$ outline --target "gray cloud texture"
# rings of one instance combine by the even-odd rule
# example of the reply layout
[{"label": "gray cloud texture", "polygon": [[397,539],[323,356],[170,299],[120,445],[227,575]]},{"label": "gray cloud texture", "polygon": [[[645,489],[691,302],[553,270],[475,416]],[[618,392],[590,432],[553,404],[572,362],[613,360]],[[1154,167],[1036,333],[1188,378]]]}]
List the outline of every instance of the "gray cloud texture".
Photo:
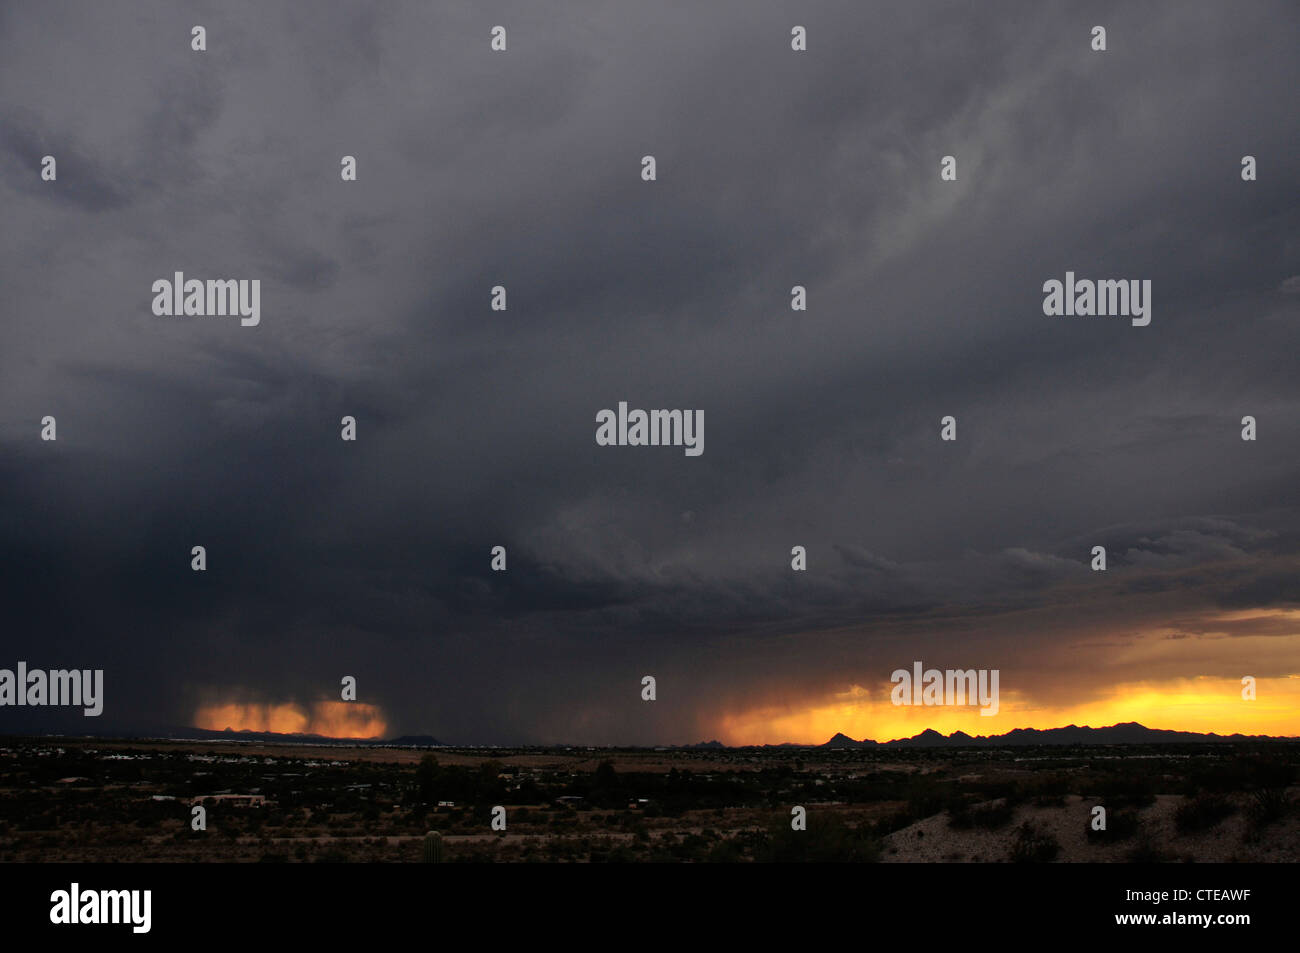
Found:
[{"label": "gray cloud texture", "polygon": [[[186,724],[201,692],[228,687],[271,701],[332,695],[343,673],[402,730],[462,741],[680,742],[707,735],[720,711],[773,696],[818,698],[922,657],[996,666],[1056,699],[1105,684],[1104,670],[1065,687],[1066,645],[1095,633],[1194,620],[1202,611],[1300,601],[1300,377],[1297,109],[1299,14],[1294,2],[1197,3],[917,3],[884,8],[845,3],[300,4],[12,3],[0,8],[0,603],[6,607],[5,660],[106,669],[106,726]],[[190,277],[262,279],[262,323],[154,317],[150,284],[179,270]],[[595,446],[595,413],[618,404],[704,409],[706,453]],[[1083,277],[1152,279],[1153,322],[1043,316],[1041,284],[1069,269]],[[8,710],[6,724],[44,730],[57,713]],[[661,679],[655,707],[637,698],[643,673]],[[1087,569],[1096,544],[1112,554],[1105,577]],[[207,546],[210,571],[189,571],[190,546]],[[490,573],[488,551],[506,545],[510,571]],[[508,53],[489,52],[490,27],[508,28]],[[789,571],[792,545],[808,547],[809,572]],[[809,52],[790,52],[793,24],[808,26]],[[1092,24],[1108,27],[1109,51],[1088,49]],[[358,443],[339,441],[342,415],[357,416]],[[807,285],[809,311],[790,312],[792,285]],[[937,439],[943,415],[958,417],[957,443]],[[494,284],[508,287],[509,311],[488,310]],[[1242,415],[1258,417],[1258,442],[1239,440]],[[939,159],[957,156],[959,180],[940,182]],[[356,155],[359,181],[340,182],[339,160]],[[58,182],[39,180],[44,153],[58,157]],[[39,441],[43,415],[58,417],[58,442]],[[659,181],[640,181],[642,155],[657,156]],[[208,28],[208,52],[188,48],[195,22]],[[1259,158],[1258,182],[1238,176],[1244,154]]]}]

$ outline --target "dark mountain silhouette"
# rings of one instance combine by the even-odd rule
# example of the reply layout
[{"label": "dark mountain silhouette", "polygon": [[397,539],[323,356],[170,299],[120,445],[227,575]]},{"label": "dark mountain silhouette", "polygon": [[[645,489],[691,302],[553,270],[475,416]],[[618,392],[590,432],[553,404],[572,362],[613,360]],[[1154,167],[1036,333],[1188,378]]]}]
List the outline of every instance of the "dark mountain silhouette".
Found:
[{"label": "dark mountain silhouette", "polygon": [[412,746],[421,747],[426,746],[435,747],[444,746],[442,742],[430,735],[405,735],[394,738],[382,743],[396,746]]},{"label": "dark mountain silhouette", "polygon": [[851,748],[875,746],[877,743],[869,740],[857,741],[841,733],[838,733],[821,747],[838,748]]},{"label": "dark mountain silhouette", "polygon": [[[948,738],[933,729],[927,729],[919,734],[908,740],[910,746],[922,747],[939,746],[947,745],[950,743]],[[889,742],[889,744],[896,744],[896,742]]]},{"label": "dark mountain silhouette", "polygon": [[206,740],[232,740],[256,742],[300,742],[318,744],[338,744],[359,745],[397,743],[384,741],[380,739],[351,739],[337,738],[307,733],[282,733],[267,731],[231,730],[214,730],[187,727],[170,730],[166,736],[181,739]]},{"label": "dark mountain silhouette", "polygon": [[[1001,735],[973,736],[959,730],[947,736],[929,728],[912,737],[880,742],[871,739],[855,740],[839,732],[822,745],[792,743],[740,746],[767,749],[816,749],[1001,747],[1048,745],[1124,745],[1181,743],[1298,742],[1300,737],[1203,733],[1148,728],[1135,721],[1097,728],[1072,725],[1050,729],[1017,728]],[[210,741],[237,741],[267,743],[351,746],[379,746],[535,749],[582,748],[593,750],[591,745],[531,744],[499,745],[450,745],[430,735],[405,735],[387,739],[356,739],[327,737],[318,735],[226,730],[220,731],[186,726],[132,732],[83,730],[67,737],[89,737]],[[658,750],[725,749],[732,748],[716,740],[686,745],[670,745]]]},{"label": "dark mountain silhouette", "polygon": [[1132,744],[1199,743],[1254,741],[1292,741],[1298,739],[1256,735],[1250,736],[1239,734],[1223,735],[1148,728],[1134,721],[1098,728],[1072,725],[1046,730],[1018,728],[1001,735],[973,737],[961,731],[945,736],[930,728],[910,738],[896,739],[882,743],[867,739],[856,741],[839,732],[821,747],[828,748],[871,747],[875,746],[898,747],[1026,746],[1060,744]]}]

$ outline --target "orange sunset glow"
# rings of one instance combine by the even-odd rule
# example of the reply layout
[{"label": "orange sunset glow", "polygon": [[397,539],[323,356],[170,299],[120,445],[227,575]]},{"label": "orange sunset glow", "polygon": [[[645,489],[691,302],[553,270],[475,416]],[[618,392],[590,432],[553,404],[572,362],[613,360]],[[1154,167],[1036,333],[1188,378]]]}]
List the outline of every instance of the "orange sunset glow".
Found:
[{"label": "orange sunset glow", "polygon": [[889,684],[872,691],[856,685],[825,700],[804,705],[771,705],[721,717],[718,723],[717,738],[729,746],[788,742],[820,745],[839,731],[857,740],[865,738],[882,741],[913,736],[928,728],[946,735],[959,730],[974,736],[1002,734],[1017,728],[1048,729],[1072,724],[1099,727],[1134,721],[1151,728],[1226,734],[1300,735],[1300,674],[1287,677],[1257,679],[1255,701],[1242,700],[1240,680],[1204,678],[1184,679],[1156,684],[1139,682],[1117,685],[1111,692],[1090,702],[1068,706],[1035,703],[1016,693],[1002,689],[998,714],[986,717],[973,707],[892,705]]},{"label": "orange sunset glow", "polygon": [[386,737],[388,724],[381,711],[376,706],[355,702],[319,701],[306,705],[291,703],[220,703],[201,706],[195,716],[195,726],[206,730],[272,732],[290,734],[311,734],[334,738],[371,739]]},{"label": "orange sunset glow", "polygon": [[[877,683],[852,682],[819,696],[768,697],[753,705],[726,711],[712,721],[712,736],[729,745],[822,744],[838,732],[855,739],[889,740],[911,737],[927,729],[945,734],[999,735],[1018,728],[1050,729],[1070,725],[1100,727],[1135,721],[1149,728],[1229,735],[1300,736],[1300,610],[1265,607],[1226,611],[1208,611],[1112,631],[1090,629],[1080,634],[1057,633],[1059,641],[1048,651],[1006,656],[1017,668],[1001,668],[997,714],[984,716],[976,706],[894,705],[891,700],[892,684],[884,677]],[[1241,677],[1255,677],[1255,699],[1244,699]],[[912,666],[901,662],[885,666],[873,662],[870,667],[877,672]]]}]

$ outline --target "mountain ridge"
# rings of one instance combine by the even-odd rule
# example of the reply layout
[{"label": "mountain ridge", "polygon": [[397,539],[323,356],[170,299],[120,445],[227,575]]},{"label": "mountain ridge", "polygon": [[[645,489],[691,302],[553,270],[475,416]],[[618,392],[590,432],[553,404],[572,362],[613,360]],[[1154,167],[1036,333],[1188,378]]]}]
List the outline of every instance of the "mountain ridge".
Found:
[{"label": "mountain ridge", "polygon": [[1149,728],[1136,722],[1126,722],[1096,728],[1072,725],[1049,729],[1017,728],[999,735],[973,736],[959,730],[947,736],[928,728],[914,736],[881,742],[870,739],[856,741],[838,732],[828,741],[817,747],[830,748],[1015,746],[1023,745],[1078,744],[1218,743],[1249,741],[1297,741],[1296,736],[1282,736],[1204,733]]},{"label": "mountain ridge", "polygon": [[403,735],[390,738],[341,738],[310,734],[297,734],[228,729],[216,730],[186,726],[139,732],[101,731],[79,732],[68,737],[97,737],[294,744],[485,749],[691,750],[778,749],[877,749],[999,747],[1090,744],[1101,745],[1193,743],[1300,742],[1300,736],[1283,736],[1205,733],[1149,728],[1134,721],[1095,728],[1073,724],[1049,729],[1017,728],[999,735],[973,736],[961,730],[944,735],[930,727],[912,736],[882,742],[867,738],[856,740],[839,731],[822,744],[786,742],[751,745],[727,745],[715,739],[688,744],[666,745],[596,745],[572,743],[460,744],[445,742],[431,735]]}]

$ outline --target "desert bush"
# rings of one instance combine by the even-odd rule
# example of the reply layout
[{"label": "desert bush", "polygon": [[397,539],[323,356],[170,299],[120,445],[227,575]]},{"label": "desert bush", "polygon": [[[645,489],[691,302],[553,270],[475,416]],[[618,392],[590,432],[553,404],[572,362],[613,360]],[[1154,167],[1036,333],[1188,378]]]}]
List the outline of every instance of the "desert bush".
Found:
[{"label": "desert bush", "polygon": [[1164,863],[1175,859],[1173,855],[1159,847],[1149,836],[1144,834],[1126,855],[1126,860],[1131,863]]},{"label": "desert bush", "polygon": [[1285,788],[1277,787],[1265,787],[1251,792],[1251,796],[1247,809],[1247,815],[1251,823],[1256,826],[1263,826],[1281,819],[1288,814],[1294,805],[1288,796]]},{"label": "desert bush", "polygon": [[1055,860],[1060,851],[1060,844],[1052,835],[1029,822],[1024,822],[1017,830],[1011,851],[1011,861],[1018,863],[1047,863]]},{"label": "desert bush", "polygon": [[1137,812],[1116,810],[1107,812],[1107,826],[1105,830],[1093,830],[1091,815],[1085,823],[1087,842],[1094,844],[1109,844],[1129,840],[1137,834],[1141,825]]},{"label": "desert bush", "polygon": [[710,850],[706,860],[712,863],[732,863],[742,861],[744,857],[742,847],[736,839],[727,838],[720,841]]},{"label": "desert bush", "polygon": [[873,830],[867,826],[851,827],[840,818],[809,816],[807,829],[803,831],[791,830],[788,821],[779,821],[768,832],[767,837],[757,844],[754,851],[755,860],[761,862],[874,862],[880,859],[881,845]]},{"label": "desert bush", "polygon": [[1153,779],[1143,776],[1134,776],[1112,775],[1100,779],[1093,785],[1094,789],[1085,793],[1086,797],[1094,798],[1103,802],[1110,808],[1123,808],[1127,807],[1140,808],[1154,804],[1156,799]]},{"label": "desert bush", "polygon": [[1203,794],[1185,801],[1176,809],[1174,817],[1176,827],[1181,834],[1211,829],[1237,810],[1236,806],[1227,798],[1219,794]]},{"label": "desert bush", "polygon": [[975,828],[992,830],[1007,826],[1014,818],[1014,807],[1007,800],[999,800],[979,805],[965,805],[953,809],[950,813],[949,826],[955,829],[966,829]]}]

